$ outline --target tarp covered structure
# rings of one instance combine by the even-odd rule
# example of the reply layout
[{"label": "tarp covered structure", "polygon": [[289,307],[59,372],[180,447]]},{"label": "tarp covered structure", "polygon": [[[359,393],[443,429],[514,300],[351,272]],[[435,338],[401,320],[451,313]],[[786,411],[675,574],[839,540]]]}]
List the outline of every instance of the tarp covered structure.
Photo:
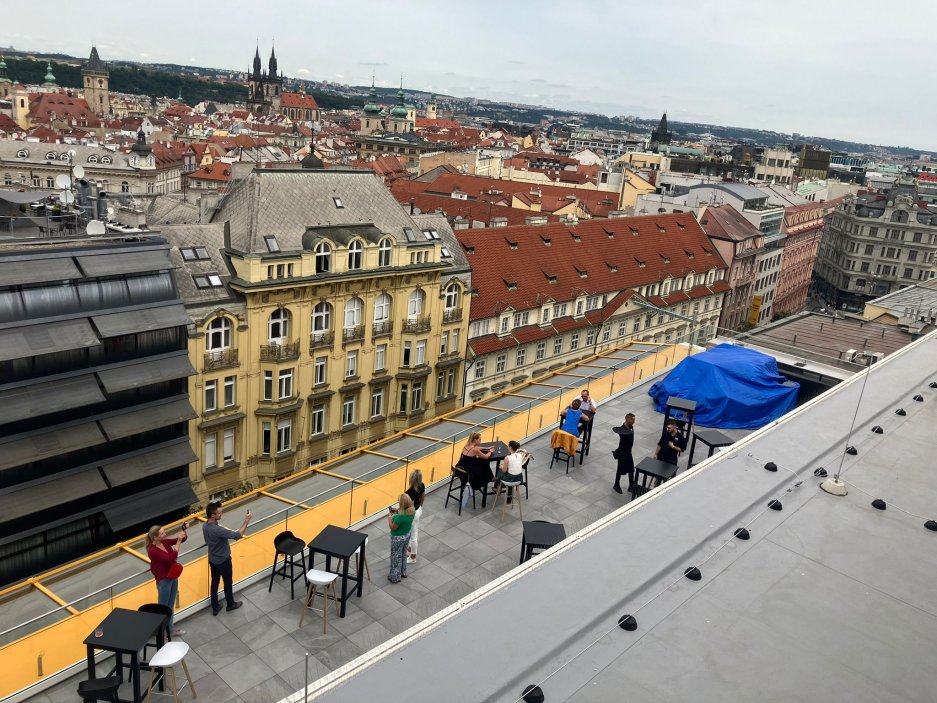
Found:
[{"label": "tarp covered structure", "polygon": [[652,386],[648,392],[654,400],[658,411],[663,412],[668,398],[674,396],[695,401],[697,406],[694,423],[702,426],[729,429],[757,429],[785,414],[796,406],[799,384],[780,376],[775,358],[760,352],[730,344],[721,344],[710,350],[684,359],[663,379]]}]

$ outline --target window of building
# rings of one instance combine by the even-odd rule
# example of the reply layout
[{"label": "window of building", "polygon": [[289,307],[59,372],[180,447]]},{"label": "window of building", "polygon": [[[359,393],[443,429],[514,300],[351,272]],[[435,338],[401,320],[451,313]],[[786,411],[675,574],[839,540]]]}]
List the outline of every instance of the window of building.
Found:
[{"label": "window of building", "polygon": [[290,451],[292,444],[291,440],[292,418],[284,418],[277,421],[277,454]]},{"label": "window of building", "polygon": [[210,380],[205,382],[204,387],[204,411],[213,411],[217,409],[217,380]]},{"label": "window of building", "polygon": [[348,270],[357,270],[362,268],[363,250],[363,246],[361,242],[356,239],[349,244],[348,251]]},{"label": "window of building", "polygon": [[224,430],[223,435],[223,460],[225,464],[233,462],[235,458],[236,432],[235,428],[231,427]]},{"label": "window of building", "polygon": [[49,189],[53,189],[55,186],[55,181],[53,177],[49,176],[50,177],[46,177],[46,188]]},{"label": "window of building", "polygon": [[452,368],[447,371],[447,385],[446,387],[447,395],[450,396],[454,395],[455,389],[456,369]]},{"label": "window of building", "polygon": [[263,377],[262,400],[269,401],[273,399],[273,370],[265,370],[263,373]]},{"label": "window of building", "polygon": [[314,364],[314,385],[321,385],[327,382],[327,356],[316,357]]},{"label": "window of building", "polygon": [[475,379],[478,380],[483,378],[486,374],[486,360],[482,359],[478,359],[475,364]]},{"label": "window of building", "polygon": [[382,371],[386,369],[386,362],[387,344],[380,344],[375,346],[375,371]]},{"label": "window of building", "polygon": [[448,348],[449,332],[444,332],[441,334],[440,349],[440,356],[445,356],[448,352]]},{"label": "window of building", "polygon": [[278,399],[282,400],[290,398],[293,396],[293,370],[291,369],[280,370],[278,377]]},{"label": "window of building", "polygon": [[422,290],[416,289],[410,295],[408,301],[408,320],[414,320],[418,318],[423,314],[425,295]]},{"label": "window of building", "polygon": [[906,278],[912,278],[913,276],[913,270],[910,268],[905,268],[903,273],[903,277]]},{"label": "window of building", "polygon": [[445,393],[445,372],[439,372],[437,376],[437,383],[436,394],[437,400],[443,397]]},{"label": "window of building", "polygon": [[208,434],[204,437],[203,448],[203,461],[205,469],[217,468],[217,436],[213,432]]},{"label": "window of building", "polygon": [[500,325],[500,333],[504,334],[508,332],[510,328],[510,316],[505,316],[501,318]]},{"label": "window of building", "polygon": [[263,237],[268,252],[273,253],[281,252],[280,246],[277,239],[275,235],[267,235]]},{"label": "window of building", "polygon": [[578,349],[579,345],[580,335],[579,333],[574,333],[571,337],[570,350],[574,350]]},{"label": "window of building", "polygon": [[411,364],[412,356],[412,342],[408,341],[404,341],[402,349],[401,366],[405,368],[409,368]]},{"label": "window of building", "polygon": [[398,412],[402,414],[407,412],[409,399],[409,384],[405,383],[401,383],[399,389],[399,395]]},{"label": "window of building", "polygon": [[524,365],[526,361],[526,347],[521,347],[516,350],[515,366],[520,367]]},{"label": "window of building", "polygon": [[331,268],[331,263],[332,251],[330,246],[325,242],[319,242],[314,249],[315,255],[315,265],[317,274],[326,273],[330,272]]},{"label": "window of building", "polygon": [[311,436],[320,435],[325,433],[325,427],[326,413],[324,404],[318,404],[313,406],[312,406],[310,414],[311,421],[310,432]]},{"label": "window of building", "polygon": [[236,405],[236,376],[228,376],[224,378],[224,407],[230,407]]},{"label": "window of building", "polygon": [[458,353],[460,350],[459,342],[460,330],[456,329],[450,330],[450,337],[451,341],[450,350],[451,353]]},{"label": "window of building", "polygon": [[592,347],[595,342],[596,332],[594,329],[590,329],[587,333],[586,341],[586,345]]},{"label": "window of building", "polygon": [[602,329],[602,341],[607,343],[610,339],[611,335],[611,329],[610,325],[606,324]]},{"label": "window of building", "polygon": [[372,390],[370,405],[370,415],[372,418],[379,417],[384,415],[384,387],[379,387]]},{"label": "window of building", "polygon": [[554,355],[562,353],[563,345],[563,337],[558,336],[554,338],[553,351]]},{"label": "window of building", "polygon": [[514,313],[513,318],[513,327],[519,327],[527,325],[529,320],[529,312],[525,311],[521,312]]},{"label": "window of building", "polygon": [[358,352],[355,350],[351,350],[346,353],[346,365],[345,374],[346,378],[357,376],[357,358]]},{"label": "window of building", "polygon": [[459,307],[460,287],[455,283],[450,283],[445,290],[445,295],[444,306],[446,310],[452,310]]},{"label": "window of building", "polygon": [[355,328],[361,324],[362,301],[358,298],[354,297],[346,301],[344,311],[344,327],[346,330]]},{"label": "window of building", "polygon": [[635,333],[639,331],[641,327],[641,321],[639,317],[635,319],[632,328],[632,333]]},{"label": "window of building", "polygon": [[504,372],[506,364],[506,354],[499,354],[496,358],[496,362],[495,373],[500,373]]},{"label": "window of building", "polygon": [[374,308],[374,322],[376,323],[389,321],[391,314],[391,297],[385,293],[381,293],[376,297]]},{"label": "window of building", "polygon": [[537,361],[545,359],[546,341],[542,341],[537,343],[536,347],[535,358]]},{"label": "window of building", "polygon": [[217,317],[208,325],[206,340],[206,347],[208,351],[218,351],[230,348],[231,344],[231,323],[226,317]]},{"label": "window of building", "polygon": [[415,412],[422,411],[423,407],[423,382],[414,382],[412,390],[412,400],[411,409]]},{"label": "window of building", "polygon": [[426,348],[427,340],[418,340],[415,347],[415,366],[423,366],[426,362]]},{"label": "window of building", "polygon": [[129,193],[130,191],[130,187],[128,182],[126,181],[122,181],[121,184],[121,192],[125,193]]},{"label": "window of building", "polygon": [[392,244],[390,239],[385,238],[381,240],[378,250],[378,267],[386,267],[391,265],[392,249]]},{"label": "window of building", "polygon": [[354,425],[356,421],[356,396],[346,396],[343,401],[342,414],[342,426]]},{"label": "window of building", "polygon": [[261,455],[269,456],[271,452],[271,446],[272,424],[268,421],[262,422],[261,441]]},{"label": "window of building", "polygon": [[313,309],[312,320],[312,329],[314,334],[318,333],[320,334],[329,331],[331,327],[331,318],[332,308],[330,304],[324,301],[316,304]]},{"label": "window of building", "polygon": [[279,308],[270,315],[268,322],[268,339],[271,344],[281,344],[289,338],[290,314],[288,310],[284,308]]}]

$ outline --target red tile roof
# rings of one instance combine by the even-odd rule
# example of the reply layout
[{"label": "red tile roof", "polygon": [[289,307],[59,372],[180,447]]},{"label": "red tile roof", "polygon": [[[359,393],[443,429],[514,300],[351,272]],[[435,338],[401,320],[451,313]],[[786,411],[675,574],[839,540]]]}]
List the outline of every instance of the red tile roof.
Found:
[{"label": "red tile roof", "polygon": [[557,215],[535,212],[529,210],[485,203],[477,201],[466,201],[450,197],[426,194],[411,194],[399,186],[406,181],[395,181],[390,189],[401,204],[408,205],[412,201],[415,207],[424,213],[442,212],[452,219],[460,217],[465,220],[480,221],[488,223],[495,218],[506,218],[508,226],[525,225],[528,217],[544,215],[550,223],[560,221]]},{"label": "red tile roof", "polygon": [[223,162],[214,162],[214,163],[203,167],[191,174],[189,178],[193,179],[222,182],[226,182],[230,180],[231,176],[231,164]]},{"label": "red tile roof", "polygon": [[506,308],[527,309],[540,306],[545,300],[570,301],[584,291],[593,294],[617,292],[656,283],[669,276],[680,278],[690,273],[705,273],[712,269],[724,270],[727,266],[691,213],[582,221],[572,226],[560,223],[537,226],[456,230],[456,234],[472,267],[472,284],[478,294],[472,299],[471,318],[482,319],[497,314]]},{"label": "red tile roof", "polygon": [[318,106],[313,96],[299,93],[287,92],[281,93],[281,107],[286,108],[318,109]]},{"label": "red tile roof", "polygon": [[732,205],[722,204],[707,207],[701,217],[700,222],[707,235],[716,239],[737,242],[760,236],[761,232],[738,212]]},{"label": "red tile roof", "polygon": [[94,114],[85,99],[75,97],[62,93],[30,94],[29,117],[34,122],[50,122],[53,114],[59,119],[73,121],[80,126],[89,126],[96,127],[101,124],[100,118]]}]

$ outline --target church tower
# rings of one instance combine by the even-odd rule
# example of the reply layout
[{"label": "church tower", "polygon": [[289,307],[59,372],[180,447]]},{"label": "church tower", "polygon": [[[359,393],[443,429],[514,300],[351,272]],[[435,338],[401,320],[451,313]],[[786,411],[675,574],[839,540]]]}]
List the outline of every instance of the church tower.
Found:
[{"label": "church tower", "polygon": [[7,100],[11,99],[12,85],[12,81],[9,77],[7,71],[7,66],[1,55],[0,57],[0,98]]},{"label": "church tower", "polygon": [[437,103],[435,95],[432,95],[426,105],[426,119],[437,120]]},{"label": "church tower", "polygon": [[92,111],[99,116],[105,116],[110,113],[109,88],[109,73],[105,64],[100,58],[96,46],[93,46],[88,60],[82,70],[82,80],[84,91],[84,97]]},{"label": "church tower", "polygon": [[268,64],[269,70],[265,85],[265,93],[267,102],[269,103],[274,114],[279,114],[280,110],[283,81],[282,74],[278,74],[278,63],[275,54],[273,46]]},{"label": "church tower", "polygon": [[651,142],[653,147],[661,145],[669,145],[671,142],[672,133],[668,128],[667,116],[665,111],[663,114],[657,129],[652,131],[651,136]]},{"label": "church tower", "polygon": [[386,132],[406,133],[411,132],[414,124],[408,119],[408,111],[405,101],[405,96],[402,85],[402,75],[401,80],[400,88],[397,93],[397,103],[390,111],[390,119],[387,121]]},{"label": "church tower", "polygon": [[247,109],[256,116],[275,114],[279,113],[281,102],[283,82],[282,76],[278,71],[278,65],[274,50],[272,50],[268,64],[269,72],[262,69],[262,64],[258,46],[256,50],[248,80],[248,88]]}]

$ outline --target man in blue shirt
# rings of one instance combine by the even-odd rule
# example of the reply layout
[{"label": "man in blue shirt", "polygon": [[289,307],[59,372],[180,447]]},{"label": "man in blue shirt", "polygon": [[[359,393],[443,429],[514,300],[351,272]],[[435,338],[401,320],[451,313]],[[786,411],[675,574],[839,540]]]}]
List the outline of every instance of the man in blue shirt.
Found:
[{"label": "man in blue shirt", "polygon": [[240,529],[236,531],[225,528],[219,524],[224,510],[220,502],[209,502],[206,511],[207,521],[203,526],[203,538],[208,550],[208,558],[211,577],[210,596],[213,615],[217,616],[221,609],[218,598],[219,583],[223,578],[227,612],[241,608],[242,602],[233,600],[233,574],[231,552],[229,541],[242,539],[252,516],[251,510],[247,511]]}]

